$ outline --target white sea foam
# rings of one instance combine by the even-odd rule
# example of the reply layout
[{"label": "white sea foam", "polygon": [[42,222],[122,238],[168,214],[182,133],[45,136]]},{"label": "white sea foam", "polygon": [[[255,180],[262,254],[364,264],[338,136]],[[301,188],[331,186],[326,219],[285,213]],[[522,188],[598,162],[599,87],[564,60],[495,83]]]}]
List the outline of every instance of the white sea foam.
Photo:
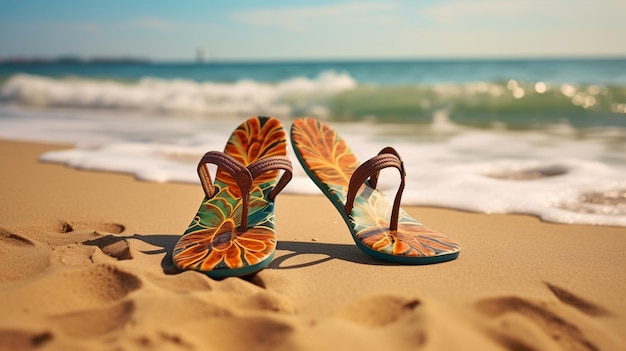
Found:
[{"label": "white sea foam", "polygon": [[[626,205],[618,193],[626,191],[626,146],[614,140],[624,140],[625,131],[618,129],[592,131],[586,138],[572,137],[568,132],[480,130],[457,126],[441,112],[431,126],[331,123],[361,160],[374,156],[383,146],[392,145],[402,154],[406,166],[407,182],[403,199],[404,204],[439,206],[488,213],[524,213],[538,216],[547,221],[622,226],[626,226]],[[0,106],[0,138],[69,143],[76,145],[73,149],[49,152],[41,156],[42,161],[62,163],[78,168],[130,173],[143,180],[159,182],[175,181],[197,183],[196,164],[203,153],[209,150],[222,150],[230,132],[241,122],[240,118],[207,119],[179,118],[150,115],[129,115],[104,111],[54,110]],[[315,194],[320,193],[291,154],[294,165],[294,178],[285,191],[293,193]],[[397,174],[384,172],[379,186],[391,194],[397,184]],[[290,119],[283,119],[287,128]]]}]

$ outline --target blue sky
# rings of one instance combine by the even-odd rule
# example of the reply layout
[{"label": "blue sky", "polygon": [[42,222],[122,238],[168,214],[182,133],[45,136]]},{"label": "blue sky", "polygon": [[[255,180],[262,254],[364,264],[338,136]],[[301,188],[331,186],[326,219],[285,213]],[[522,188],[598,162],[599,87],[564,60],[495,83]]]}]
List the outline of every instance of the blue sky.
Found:
[{"label": "blue sky", "polygon": [[203,48],[211,58],[222,60],[422,58],[586,56],[626,56],[626,0],[522,0],[498,1],[494,0],[416,1],[288,1],[282,0],[248,1],[127,1],[29,0],[0,3],[0,57],[77,55],[85,57],[104,56],[128,56],[162,60],[194,60],[198,48]]}]

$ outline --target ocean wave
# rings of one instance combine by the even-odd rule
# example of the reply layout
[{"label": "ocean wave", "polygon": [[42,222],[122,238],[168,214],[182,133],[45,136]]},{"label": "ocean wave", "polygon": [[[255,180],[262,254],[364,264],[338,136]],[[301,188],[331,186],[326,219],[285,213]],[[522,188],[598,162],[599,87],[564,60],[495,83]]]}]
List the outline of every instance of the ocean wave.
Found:
[{"label": "ocean wave", "polygon": [[442,114],[455,124],[483,128],[503,127],[514,129],[532,129],[565,123],[576,128],[617,126],[626,128],[626,86],[620,86],[559,84],[542,82],[522,82],[514,80],[493,82],[446,83],[394,86],[360,84],[346,72],[324,71],[314,78],[294,77],[274,83],[269,83],[252,80],[241,80],[232,83],[200,82],[184,79],[144,78],[132,81],[101,80],[82,78],[54,78],[25,74],[16,74],[8,78],[0,88],[0,101],[7,104],[47,107],[135,110],[171,114],[187,114],[209,116],[241,116],[266,114],[286,117],[308,116],[343,121],[363,121],[410,123],[429,123]]},{"label": "ocean wave", "polygon": [[323,107],[331,96],[356,86],[356,82],[347,74],[328,71],[322,73],[315,78],[296,77],[272,84],[248,80],[242,80],[232,83],[196,82],[191,80],[175,79],[144,78],[133,82],[126,82],[77,78],[54,78],[25,74],[16,74],[7,79],[0,89],[0,101],[6,103],[42,107],[54,107],[98,109],[121,109],[168,113],[189,113],[197,115],[245,115],[268,114],[279,115],[310,114],[322,117],[329,112]]},{"label": "ocean wave", "polygon": [[613,87],[597,85],[548,84],[543,82],[526,83],[510,80],[505,82],[482,82],[406,86],[396,87],[361,86],[337,95],[331,102],[330,110],[337,119],[346,120],[357,120],[364,119],[389,122],[418,122],[429,123],[439,114],[443,113],[456,124],[482,128],[503,127],[515,129],[525,129],[565,123],[578,128],[602,126],[626,126],[626,87],[617,86]]}]

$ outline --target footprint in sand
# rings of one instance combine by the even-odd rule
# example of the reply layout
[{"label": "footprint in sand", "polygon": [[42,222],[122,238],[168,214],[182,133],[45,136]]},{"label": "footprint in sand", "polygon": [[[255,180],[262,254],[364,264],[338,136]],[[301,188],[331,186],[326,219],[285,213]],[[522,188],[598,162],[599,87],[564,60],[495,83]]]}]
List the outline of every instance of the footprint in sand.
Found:
[{"label": "footprint in sand", "polygon": [[[54,270],[14,289],[4,292],[0,304],[0,308],[6,315],[19,314],[35,314],[45,316],[97,308],[107,304],[119,301],[142,286],[142,282],[135,274],[127,272],[111,264],[98,264],[85,267],[66,267]],[[38,301],[36,306],[24,306],[21,301]]]},{"label": "footprint in sand", "polygon": [[[554,294],[561,302],[531,301],[520,297],[514,296],[485,299],[478,302],[476,306],[479,311],[497,322],[490,332],[495,341],[510,349],[521,350],[534,350],[560,348],[570,350],[599,350],[598,343],[604,341],[599,339],[594,342],[590,340],[583,330],[583,326],[590,326],[582,321],[579,314],[574,314],[563,305],[568,305],[589,316],[593,317],[610,315],[607,310],[588,301],[562,288],[549,283],[545,283]],[[594,330],[593,335],[597,334]]]},{"label": "footprint in sand", "polygon": [[128,241],[124,238],[117,237],[113,235],[108,235],[93,239],[87,240],[83,242],[84,245],[95,246],[99,247],[105,254],[118,260],[128,260],[133,258]]},{"label": "footprint in sand", "polygon": [[118,234],[122,233],[125,229],[125,226],[121,224],[108,222],[97,223],[77,222],[67,221],[63,221],[59,223],[58,232],[63,233],[81,232],[87,230],[85,231],[95,232],[101,234],[103,233]]},{"label": "footprint in sand", "polygon": [[42,233],[48,246],[52,246],[56,256],[61,256],[60,261],[65,264],[84,265],[85,263],[93,260],[94,247],[98,247],[106,255],[119,260],[133,259],[129,243],[123,238],[116,237],[115,235],[123,233],[126,229],[124,225],[117,223],[105,222],[69,221],[65,220],[58,223],[51,230]]},{"label": "footprint in sand", "polygon": [[396,322],[415,310],[421,305],[420,301],[414,298],[407,298],[396,296],[374,296],[350,305],[341,309],[334,314],[334,316],[356,323],[370,327],[382,327],[392,323]]},{"label": "footprint in sand", "polygon": [[69,313],[59,314],[51,317],[51,320],[57,328],[61,329],[65,335],[75,338],[90,338],[120,330],[124,328],[130,320],[135,310],[135,305],[133,301],[121,301],[111,306],[107,306],[98,308],[83,310]]},{"label": "footprint in sand", "polygon": [[63,234],[70,233],[73,235],[67,239],[75,240],[80,239],[84,245],[99,247],[103,253],[118,260],[127,260],[133,258],[129,243],[125,238],[114,236],[125,231],[125,226],[121,224],[109,222],[98,223],[80,222],[62,221],[59,225],[58,232]]},{"label": "footprint in sand", "polygon": [[0,350],[29,350],[41,347],[53,339],[53,335],[48,332],[43,332],[29,331],[14,329],[16,330],[0,330]]},{"label": "footprint in sand", "polygon": [[[132,259],[132,254],[128,242],[122,238],[118,238],[113,234],[121,234],[125,229],[125,225],[111,222],[95,222],[63,221],[53,226],[39,226],[24,228],[20,231],[28,233],[28,235],[17,233],[0,227],[0,251],[3,255],[3,261],[0,267],[0,282],[15,281],[25,279],[40,274],[48,268],[52,262],[59,262],[65,265],[82,265],[87,262],[92,262],[93,249],[89,245],[99,247],[103,253],[118,260]],[[81,241],[85,245],[80,245]]]},{"label": "footprint in sand", "polygon": [[283,295],[271,292],[247,281],[239,278],[232,277],[216,282],[214,285],[213,291],[214,301],[217,302],[222,305],[226,305],[231,301],[233,309],[270,311],[288,314],[293,314],[297,313],[297,309],[292,300]]},{"label": "footprint in sand", "polygon": [[168,348],[163,345],[171,344],[175,349],[192,350],[194,349],[193,345],[185,341],[181,335],[169,332],[165,332],[161,331],[155,334],[150,336],[144,335],[137,338],[133,341],[141,348],[147,350],[155,349],[159,348],[166,349]]},{"label": "footprint in sand", "polygon": [[162,289],[176,293],[186,293],[204,291],[212,291],[218,283],[207,276],[194,271],[185,271],[181,273],[173,275],[165,275],[149,273],[145,275],[150,282]]},{"label": "footprint in sand", "polygon": [[[62,338],[88,338],[111,333],[124,327],[134,315],[135,305],[129,294],[141,288],[143,284],[139,277],[112,264],[95,264],[85,267],[67,266],[52,270],[41,276],[17,286],[13,289],[3,291],[0,307],[5,318],[19,320],[26,319],[50,324],[50,329],[45,331],[47,334],[35,333],[17,328],[13,331],[5,330],[0,331],[0,349],[20,349],[18,348],[2,348],[2,345],[27,345],[26,349],[45,343],[52,339]],[[24,305],[23,301],[37,301],[35,305]]]},{"label": "footprint in sand", "polygon": [[[6,253],[0,266],[0,282],[23,279],[23,283],[3,292],[0,302],[0,309],[5,318],[21,320],[19,316],[52,324],[49,330],[33,330],[24,326],[0,330],[0,349],[33,349],[68,337],[78,339],[107,335],[125,327],[135,313],[135,300],[127,298],[129,294],[141,288],[143,283],[139,276],[122,268],[111,261],[102,264],[94,263],[90,258],[97,246],[106,254],[119,260],[132,259],[131,251],[126,239],[115,237],[126,229],[123,225],[114,223],[63,222],[49,227],[43,226],[23,228],[24,236],[0,227],[0,253]],[[37,301],[36,305],[24,305],[23,301]]]},{"label": "footprint in sand", "polygon": [[[2,264],[0,264],[0,283],[5,282],[23,279],[39,274],[48,266],[50,253],[48,249],[38,244],[29,237],[11,232],[3,228],[0,228],[0,253],[2,257]],[[23,263],[28,261],[28,265]]]},{"label": "footprint in sand", "polygon": [[133,291],[139,289],[142,285],[141,280],[134,274],[124,271],[113,265],[105,264],[100,264],[83,269],[79,269],[63,274],[63,280],[71,285],[71,290],[76,292],[76,298],[84,297],[84,301],[97,301],[102,303],[120,300]]}]

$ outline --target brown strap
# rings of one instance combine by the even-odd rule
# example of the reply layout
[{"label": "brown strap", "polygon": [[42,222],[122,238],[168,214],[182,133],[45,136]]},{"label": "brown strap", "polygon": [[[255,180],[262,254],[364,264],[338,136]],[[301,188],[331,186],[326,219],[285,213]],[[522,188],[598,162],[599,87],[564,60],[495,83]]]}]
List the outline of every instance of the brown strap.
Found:
[{"label": "brown strap", "polygon": [[212,198],[216,192],[208,169],[205,164],[209,163],[214,164],[229,173],[235,180],[241,191],[242,201],[242,214],[239,229],[244,231],[248,225],[248,217],[250,193],[253,181],[256,177],[268,171],[272,170],[283,169],[285,172],[269,195],[269,200],[273,201],[275,197],[286,185],[292,179],[292,168],[290,160],[285,156],[274,156],[263,158],[252,163],[247,167],[231,156],[225,153],[218,151],[209,151],[203,156],[198,165],[198,174],[207,198]]},{"label": "brown strap", "polygon": [[245,178],[250,179],[249,183],[251,184],[252,177],[248,169],[240,162],[228,154],[218,151],[209,151],[203,156],[198,164],[198,173],[207,198],[212,198],[215,194],[215,190],[210,175],[209,170],[206,166],[206,164],[214,164],[231,175],[238,185],[241,177],[242,184],[240,184],[245,186],[247,182]]},{"label": "brown strap", "polygon": [[270,156],[255,161],[248,166],[248,168],[253,178],[255,178],[262,174],[272,170],[277,170],[281,169],[285,171],[272,191],[269,193],[268,197],[270,201],[274,201],[276,196],[289,182],[292,178],[292,165],[290,159],[286,156]]},{"label": "brown strap", "polygon": [[390,231],[396,231],[398,226],[400,204],[402,194],[405,184],[405,172],[403,163],[397,151],[391,147],[386,147],[375,156],[361,164],[352,175],[350,180],[345,208],[346,213],[350,216],[356,195],[362,184],[369,179],[369,183],[372,188],[376,188],[380,170],[390,167],[393,167],[399,170],[401,177],[401,182],[395,197],[390,222]]},{"label": "brown strap", "polygon": [[209,163],[217,165],[219,169],[224,170],[232,176],[241,190],[242,206],[242,215],[239,228],[243,230],[247,228],[247,216],[249,208],[249,204],[250,190],[253,178],[249,170],[240,162],[228,154],[218,151],[209,151],[203,156],[198,165],[198,173],[205,193],[208,198],[212,198],[215,194],[215,188],[211,179],[209,171],[205,164]]}]

